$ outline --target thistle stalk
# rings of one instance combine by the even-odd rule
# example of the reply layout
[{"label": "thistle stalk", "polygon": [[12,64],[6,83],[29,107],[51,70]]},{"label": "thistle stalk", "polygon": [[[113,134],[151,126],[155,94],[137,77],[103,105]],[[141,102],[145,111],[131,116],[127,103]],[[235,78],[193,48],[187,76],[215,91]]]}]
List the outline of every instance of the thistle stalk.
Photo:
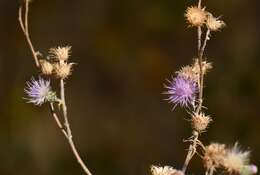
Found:
[{"label": "thistle stalk", "polygon": [[[196,109],[195,114],[199,114],[201,112],[203,101],[203,88],[204,80],[203,63],[203,59],[204,53],[207,43],[208,39],[209,41],[210,30],[208,29],[202,46],[201,40],[202,36],[202,31],[201,26],[199,26],[197,27],[198,39],[198,53],[199,71],[199,91],[198,104]],[[195,131],[193,131],[192,136],[191,144],[190,144],[186,158],[182,169],[183,173],[185,173],[190,161],[195,154],[196,152],[197,144],[199,136],[199,133]],[[198,8],[202,8],[201,7],[202,0],[199,0],[198,3]]]},{"label": "thistle stalk", "polygon": [[[72,152],[75,157],[77,161],[80,165],[85,174],[89,175],[93,175],[92,174],[87,167],[80,156],[77,149],[76,148],[74,142],[72,138],[72,133],[69,122],[67,113],[67,109],[65,97],[65,86],[64,79],[60,77],[60,94],[61,100],[58,101],[62,107],[62,108],[64,123],[62,124],[59,117],[55,111],[54,105],[53,101],[49,102],[49,108],[52,116],[57,126],[61,131],[65,137],[68,142]],[[28,20],[29,6],[30,0],[24,0],[24,5],[21,5],[19,8],[18,18],[20,26],[26,39],[28,45],[31,51],[36,66],[39,70],[41,67],[38,57],[40,52],[36,52],[32,43],[29,33]],[[67,69],[67,75],[69,75],[70,71],[70,69]],[[39,105],[43,103],[44,98],[42,101],[39,101]],[[73,63],[69,63],[70,68]],[[68,51],[71,48],[67,48]],[[23,13],[24,11],[24,15],[23,17]],[[47,88],[50,86],[46,86]],[[27,92],[30,94],[28,90]]]}]

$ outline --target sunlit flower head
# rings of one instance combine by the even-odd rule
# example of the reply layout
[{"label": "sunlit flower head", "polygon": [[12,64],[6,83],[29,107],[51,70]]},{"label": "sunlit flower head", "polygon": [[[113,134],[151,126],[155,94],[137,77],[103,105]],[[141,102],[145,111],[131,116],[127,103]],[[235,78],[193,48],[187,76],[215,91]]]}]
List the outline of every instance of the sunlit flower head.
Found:
[{"label": "sunlit flower head", "polygon": [[40,77],[39,78],[38,80],[35,80],[33,77],[30,82],[29,80],[26,84],[26,87],[25,87],[24,91],[27,95],[29,97],[25,99],[27,99],[29,103],[32,103],[39,106],[48,101],[53,101],[56,97],[55,93],[51,91],[50,82],[49,80],[45,80]]},{"label": "sunlit flower head", "polygon": [[170,96],[166,99],[170,101],[168,102],[175,104],[174,108],[177,105],[184,107],[194,106],[195,105],[196,95],[198,91],[198,87],[196,82],[192,80],[182,76],[177,76],[176,78],[172,78],[172,79],[170,82],[168,79],[169,84],[164,86],[168,90],[164,93]]}]

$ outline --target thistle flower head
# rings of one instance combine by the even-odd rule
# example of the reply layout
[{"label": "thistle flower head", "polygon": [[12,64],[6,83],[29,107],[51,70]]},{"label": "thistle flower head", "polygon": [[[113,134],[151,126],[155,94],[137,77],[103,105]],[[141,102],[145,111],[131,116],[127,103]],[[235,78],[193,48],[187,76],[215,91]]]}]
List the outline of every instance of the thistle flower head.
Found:
[{"label": "thistle flower head", "polygon": [[57,78],[66,79],[70,74],[71,76],[72,69],[72,65],[75,63],[56,63],[54,67],[55,67],[54,72],[55,70],[55,74]]},{"label": "thistle flower head", "polygon": [[224,158],[225,160],[226,152],[226,147],[224,144],[214,143],[213,143],[208,146],[206,146],[205,151],[203,158],[204,165],[207,169],[214,168],[218,168],[222,165]]},{"label": "thistle flower head", "polygon": [[191,26],[193,26],[197,27],[202,26],[205,22],[207,18],[207,14],[204,9],[199,8],[194,6],[190,7],[188,7],[188,10],[187,8],[185,15],[186,19]]},{"label": "thistle flower head", "polygon": [[[202,70],[203,74],[205,74],[213,67],[211,62],[209,62],[203,61],[202,64]],[[192,71],[196,74],[199,75],[200,71],[199,60],[197,59],[196,58],[192,67]]]},{"label": "thistle flower head", "polygon": [[53,71],[53,69],[54,69],[52,64],[50,62],[43,59],[41,59],[40,61],[39,59],[40,65],[40,66],[42,74],[47,75],[51,75]]},{"label": "thistle flower head", "polygon": [[167,82],[169,82],[169,85],[165,85],[165,86],[167,89],[168,90],[164,93],[170,96],[166,99],[170,101],[168,102],[175,104],[175,106],[179,104],[180,106],[185,107],[194,106],[195,101],[197,92],[198,92],[198,87],[196,82],[183,76],[177,76],[176,78],[172,78],[172,80]]},{"label": "thistle flower head", "polygon": [[28,83],[27,81],[26,86],[24,90],[28,97],[27,99],[29,103],[32,103],[39,106],[48,101],[51,102],[55,101],[56,100],[56,96],[55,92],[51,91],[50,82],[49,80],[45,80],[40,77],[38,78],[40,79],[36,80],[33,77]]},{"label": "thistle flower head", "polygon": [[196,72],[194,70],[193,66],[188,65],[183,67],[182,67],[180,71],[177,72],[178,75],[187,78],[185,79],[190,79],[196,82],[198,82],[199,78],[199,74]]},{"label": "thistle flower head", "polygon": [[59,46],[55,48],[51,48],[49,51],[50,57],[58,61],[67,61],[70,55],[71,51],[71,46],[68,46],[62,47]]},{"label": "thistle flower head", "polygon": [[151,169],[152,175],[183,175],[185,174],[181,171],[177,170],[172,167],[168,166],[161,167],[157,166],[151,166]]},{"label": "thistle flower head", "polygon": [[194,113],[191,120],[193,129],[200,133],[206,130],[209,124],[212,120],[209,116],[205,116],[205,114],[203,113]]},{"label": "thistle flower head", "polygon": [[226,155],[224,160],[223,163],[224,168],[230,173],[237,173],[241,171],[246,165],[247,167],[249,163],[249,159],[250,153],[249,151],[241,151],[239,148],[237,142],[232,148],[227,151],[227,155]]},{"label": "thistle flower head", "polygon": [[218,20],[220,19],[215,17],[210,13],[208,13],[207,18],[206,24],[209,30],[214,31],[218,31],[225,27],[225,25],[224,21],[220,20]]}]

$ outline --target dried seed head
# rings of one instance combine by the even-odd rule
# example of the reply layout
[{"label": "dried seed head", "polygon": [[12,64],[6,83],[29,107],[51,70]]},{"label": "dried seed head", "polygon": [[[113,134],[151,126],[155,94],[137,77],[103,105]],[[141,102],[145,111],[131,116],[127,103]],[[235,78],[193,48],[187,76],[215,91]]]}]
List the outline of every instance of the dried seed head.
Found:
[{"label": "dried seed head", "polygon": [[56,60],[57,61],[67,61],[70,55],[71,51],[71,46],[59,47],[61,46],[55,48],[51,48],[49,51],[50,57]]},{"label": "dried seed head", "polygon": [[199,113],[197,114],[193,114],[192,118],[191,122],[192,120],[192,125],[193,129],[200,133],[205,131],[207,128],[209,124],[212,120],[209,116],[205,116],[205,114],[203,113]]},{"label": "dried seed head", "polygon": [[157,166],[151,166],[151,169],[152,175],[183,175],[185,174],[181,171],[177,170],[172,167],[168,166],[161,167]]},{"label": "dried seed head", "polygon": [[220,18],[216,18],[210,13],[208,13],[206,24],[209,30],[214,31],[218,31],[225,27],[225,25],[224,21],[220,20],[218,19]]},{"label": "dried seed head", "polygon": [[40,61],[39,59],[41,71],[44,75],[51,75],[53,71],[53,69],[54,69],[52,64],[49,62],[45,60],[41,59]]},{"label": "dried seed head", "polygon": [[73,63],[56,63],[54,67],[55,67],[55,74],[57,78],[66,79],[70,74],[71,76],[72,67]]},{"label": "dried seed head", "polygon": [[[212,63],[204,61],[202,63],[202,70],[203,74],[206,74],[211,68],[212,70],[213,65],[212,67]],[[195,72],[193,73],[200,74],[200,70],[199,61],[198,59],[195,59],[192,70],[193,71]]]},{"label": "dried seed head", "polygon": [[207,169],[214,168],[212,169],[218,168],[222,165],[224,158],[225,160],[226,152],[226,146],[223,144],[215,143],[213,143],[211,144],[205,148],[205,152],[203,158],[204,165]]},{"label": "dried seed head", "polygon": [[207,14],[204,9],[199,8],[194,6],[190,7],[188,7],[188,10],[187,8],[185,15],[186,19],[191,26],[197,26],[195,27],[202,26],[204,24],[207,18]]},{"label": "dried seed head", "polygon": [[185,77],[186,79],[190,79],[196,82],[198,82],[199,78],[199,74],[198,74],[195,72],[194,71],[192,66],[186,65],[188,66],[182,67],[180,71],[176,72],[179,76]]},{"label": "dried seed head", "polygon": [[244,167],[249,165],[249,159],[250,153],[251,152],[247,151],[244,152],[240,150],[237,143],[232,148],[228,150],[223,162],[223,165],[226,170],[230,173],[239,173]]}]

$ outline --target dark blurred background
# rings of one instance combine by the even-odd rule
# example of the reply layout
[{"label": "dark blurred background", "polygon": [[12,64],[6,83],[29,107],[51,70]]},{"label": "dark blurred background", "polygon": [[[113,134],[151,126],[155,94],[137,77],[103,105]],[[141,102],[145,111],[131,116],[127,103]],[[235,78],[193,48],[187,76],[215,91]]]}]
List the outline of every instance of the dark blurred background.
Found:
[{"label": "dark blurred background", "polygon": [[[30,29],[32,40],[37,50],[46,54],[49,48],[60,45],[73,45],[71,61],[78,63],[66,85],[69,114],[75,142],[86,163],[94,175],[142,175],[149,174],[150,164],[163,165],[170,165],[181,169],[188,145],[182,141],[190,136],[191,131],[185,110],[178,108],[171,112],[171,106],[164,100],[165,96],[161,94],[164,90],[162,83],[183,65],[189,64],[196,53],[196,30],[187,27],[183,16],[186,7],[198,2],[186,0],[85,0],[34,0],[30,9]],[[252,150],[252,162],[260,164],[259,114],[260,82],[260,31],[260,3],[256,0],[207,0],[207,9],[217,16],[221,15],[228,25],[222,32],[214,33],[206,51],[209,60],[214,62],[214,69],[207,75],[205,93],[205,104],[208,108],[206,114],[211,114],[214,120],[207,133],[203,134],[201,138],[205,144],[215,141],[230,144],[239,141],[243,148]],[[18,24],[17,15],[19,2],[15,0],[0,0],[0,7],[0,107],[0,175],[30,175],[83,174],[70,151],[66,141],[48,113],[48,106],[36,107],[25,102],[23,89],[26,81],[37,74],[30,52]],[[200,175],[203,171],[200,158],[192,159],[189,171]]]}]

